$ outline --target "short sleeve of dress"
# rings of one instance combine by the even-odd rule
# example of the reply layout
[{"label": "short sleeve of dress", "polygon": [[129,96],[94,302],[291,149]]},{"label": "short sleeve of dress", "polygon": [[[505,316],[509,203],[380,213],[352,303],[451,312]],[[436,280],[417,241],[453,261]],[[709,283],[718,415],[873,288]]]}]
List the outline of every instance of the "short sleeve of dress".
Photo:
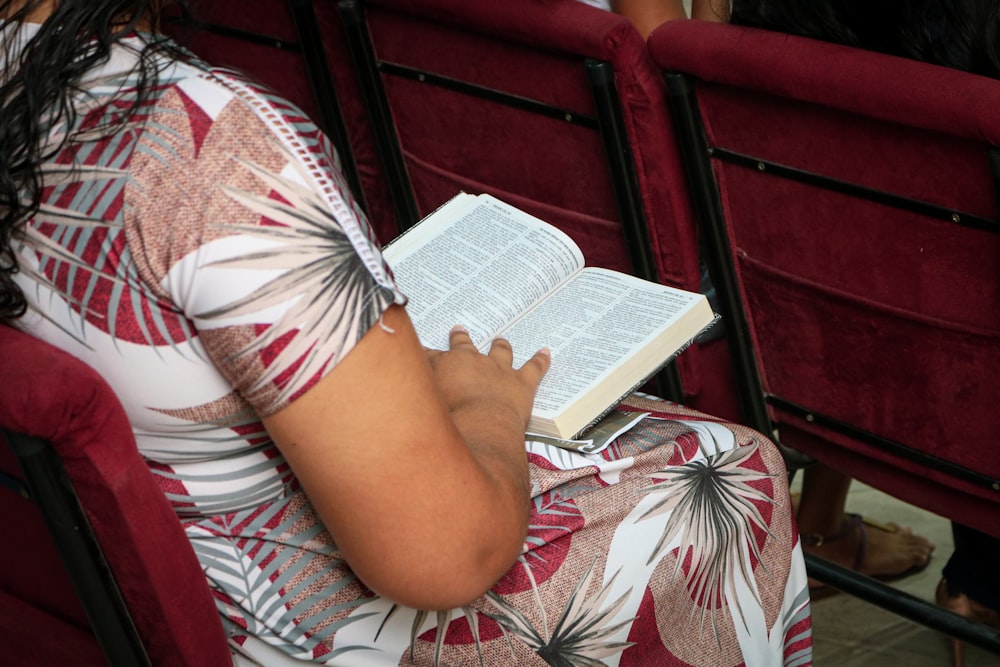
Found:
[{"label": "short sleeve of dress", "polygon": [[226,72],[202,72],[179,78],[158,101],[155,112],[146,120],[143,147],[133,159],[132,170],[136,185],[130,198],[131,244],[139,248],[148,281],[159,286],[161,298],[173,303],[196,330],[198,345],[231,384],[262,416],[278,411],[317,382],[345,356],[393,302],[402,303],[366,220],[352,200],[328,141],[297,109]]}]

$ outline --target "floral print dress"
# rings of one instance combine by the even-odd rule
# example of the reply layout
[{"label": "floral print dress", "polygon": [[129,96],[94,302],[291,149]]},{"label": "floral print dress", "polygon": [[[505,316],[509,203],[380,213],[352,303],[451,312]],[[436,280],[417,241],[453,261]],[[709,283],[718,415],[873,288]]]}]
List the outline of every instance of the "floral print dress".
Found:
[{"label": "floral print dress", "polygon": [[[665,665],[762,666],[811,664],[810,611],[803,560],[791,513],[785,469],[775,445],[755,432],[651,397],[635,396],[620,409],[651,414],[600,454],[582,454],[528,441],[534,512],[522,556],[488,594],[463,609],[432,613],[401,607],[368,591],[347,566],[258,419],[292,402],[333,368],[393,303],[404,303],[360,210],[351,198],[328,141],[297,109],[232,73],[191,61],[165,61],[159,84],[127,125],[106,129],[134,100],[131,70],[142,38],[136,36],[85,81],[74,125],[55,129],[72,140],[45,165],[42,206],[19,239],[20,281],[31,306],[20,326],[84,359],[106,376],[126,406],[142,452],[186,528],[235,649],[252,636],[293,660],[328,665]],[[388,397],[365,397],[383,403],[391,416]]]}]

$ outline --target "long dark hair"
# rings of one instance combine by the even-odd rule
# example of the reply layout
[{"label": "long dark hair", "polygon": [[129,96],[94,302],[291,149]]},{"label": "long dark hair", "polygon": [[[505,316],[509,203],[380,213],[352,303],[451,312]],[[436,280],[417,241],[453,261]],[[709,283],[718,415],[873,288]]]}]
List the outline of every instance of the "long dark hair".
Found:
[{"label": "long dark hair", "polygon": [[43,3],[39,0],[30,0],[17,11],[12,10],[13,0],[0,0],[0,16],[7,17],[0,32],[5,48],[5,68],[0,73],[0,322],[11,322],[26,311],[26,299],[12,278],[19,268],[12,245],[17,229],[38,211],[42,186],[39,165],[60,150],[69,138],[65,137],[59,146],[45,141],[51,129],[60,125],[72,125],[76,115],[73,98],[84,74],[108,61],[112,47],[124,37],[153,28],[153,34],[145,41],[137,61],[138,84],[130,110],[119,118],[126,123],[156,83],[159,68],[153,54],[172,47],[167,39],[158,36],[158,28],[165,19],[164,8],[169,5],[170,20],[190,22],[189,0],[57,0],[53,11],[26,45],[14,46],[19,29],[33,10]]},{"label": "long dark hair", "polygon": [[910,58],[1000,79],[1000,9],[997,0],[906,0],[902,3],[883,0],[733,0],[731,22],[818,39]]}]

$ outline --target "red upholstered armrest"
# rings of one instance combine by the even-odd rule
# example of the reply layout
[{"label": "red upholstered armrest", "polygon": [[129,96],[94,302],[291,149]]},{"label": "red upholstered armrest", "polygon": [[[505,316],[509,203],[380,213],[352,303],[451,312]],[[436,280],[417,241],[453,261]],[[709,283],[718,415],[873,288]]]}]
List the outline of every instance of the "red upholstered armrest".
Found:
[{"label": "red upholstered armrest", "polygon": [[664,69],[692,74],[701,79],[768,92],[889,121],[946,132],[1000,146],[1000,81],[912,60],[764,30],[692,20],[670,22],[655,30],[648,43],[653,60]]},{"label": "red upholstered armrest", "polygon": [[154,665],[225,665],[231,662],[220,620],[197,560],[177,518],[135,446],[132,429],[112,390],[95,371],[65,352],[10,327],[0,325],[0,425],[7,429],[49,440],[62,459]]}]

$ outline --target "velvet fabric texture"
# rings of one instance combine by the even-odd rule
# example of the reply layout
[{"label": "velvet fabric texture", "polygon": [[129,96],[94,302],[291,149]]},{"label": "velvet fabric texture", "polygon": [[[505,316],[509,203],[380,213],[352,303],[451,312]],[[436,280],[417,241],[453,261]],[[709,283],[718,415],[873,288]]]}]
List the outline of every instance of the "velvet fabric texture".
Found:
[{"label": "velvet fabric texture", "polygon": [[[5,429],[49,440],[62,461],[120,589],[154,666],[215,667],[231,663],[225,636],[202,571],[177,518],[135,446],[130,424],[114,393],[94,370],[70,355],[11,327],[0,325],[0,424]],[[36,506],[6,489],[0,489],[0,517],[9,536],[0,552],[0,636],[7,664],[103,664],[103,659],[48,535]],[[4,442],[0,466],[12,473],[13,456]]]},{"label": "velvet fabric texture", "polygon": [[[1000,365],[1000,244],[995,183],[990,168],[990,149],[1000,142],[1000,81],[890,56],[759,30],[691,21],[661,26],[648,43],[653,58],[664,70],[692,74],[708,146],[751,157],[750,167],[713,159],[731,249],[765,392],[1000,481],[1000,449],[996,444],[1000,387],[993,376]],[[903,499],[992,534],[1000,536],[1000,489],[950,477],[933,466],[914,463],[859,439],[839,435],[787,410],[772,410],[782,441]],[[943,213],[929,215],[778,177],[756,161],[774,163],[945,208]],[[973,216],[985,217],[989,230],[978,228]]]}]

